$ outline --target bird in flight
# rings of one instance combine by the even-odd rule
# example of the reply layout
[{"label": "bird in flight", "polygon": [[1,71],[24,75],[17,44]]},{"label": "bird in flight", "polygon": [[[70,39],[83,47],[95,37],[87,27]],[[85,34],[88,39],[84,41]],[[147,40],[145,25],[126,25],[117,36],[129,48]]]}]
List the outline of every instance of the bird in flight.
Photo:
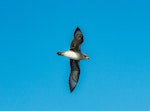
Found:
[{"label": "bird in flight", "polygon": [[57,52],[58,55],[64,56],[70,58],[70,66],[71,70],[69,78],[69,84],[70,92],[72,92],[76,86],[79,78],[80,72],[79,61],[82,60],[89,59],[88,55],[81,53],[80,48],[80,47],[83,42],[83,35],[79,27],[77,27],[74,33],[74,37],[72,41],[70,46],[70,50],[63,52]]}]

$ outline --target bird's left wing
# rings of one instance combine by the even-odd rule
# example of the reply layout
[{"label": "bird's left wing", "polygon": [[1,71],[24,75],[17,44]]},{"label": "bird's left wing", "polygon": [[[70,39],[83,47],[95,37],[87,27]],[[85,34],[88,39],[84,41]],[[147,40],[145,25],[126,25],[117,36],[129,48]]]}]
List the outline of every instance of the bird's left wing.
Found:
[{"label": "bird's left wing", "polygon": [[70,63],[71,71],[69,78],[69,83],[70,91],[72,92],[76,86],[79,78],[80,72],[79,61],[78,60],[74,60],[70,59]]}]

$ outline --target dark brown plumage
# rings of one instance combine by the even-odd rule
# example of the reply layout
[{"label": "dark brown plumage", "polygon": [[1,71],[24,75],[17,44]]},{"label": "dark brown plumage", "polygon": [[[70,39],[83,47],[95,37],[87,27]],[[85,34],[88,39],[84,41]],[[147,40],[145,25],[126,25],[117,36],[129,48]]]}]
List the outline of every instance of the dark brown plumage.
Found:
[{"label": "dark brown plumage", "polygon": [[[70,59],[70,63],[71,71],[69,78],[69,83],[70,91],[72,92],[76,86],[79,78],[80,73],[79,60],[76,60]],[[79,27],[77,27],[74,33],[74,38],[71,43],[70,50],[71,50],[75,51],[80,52],[80,47],[83,42],[83,36],[81,30],[80,31]]]},{"label": "dark brown plumage", "polygon": [[74,33],[74,37],[72,41],[70,46],[70,50],[63,52],[57,52],[58,55],[64,56],[70,58],[70,70],[71,68],[69,79],[69,84],[70,92],[72,92],[75,88],[78,82],[80,73],[80,69],[79,64],[80,60],[86,59],[90,59],[89,58],[86,54],[81,53],[80,50],[81,45],[83,42],[83,36],[81,30],[80,31],[79,27],[77,27]]}]

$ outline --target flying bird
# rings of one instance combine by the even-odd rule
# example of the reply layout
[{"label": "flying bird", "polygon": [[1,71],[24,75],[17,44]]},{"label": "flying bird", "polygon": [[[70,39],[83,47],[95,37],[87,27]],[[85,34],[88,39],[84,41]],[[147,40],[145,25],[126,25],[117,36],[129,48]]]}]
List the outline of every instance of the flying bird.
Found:
[{"label": "flying bird", "polygon": [[64,56],[70,58],[70,66],[71,70],[69,78],[69,84],[70,92],[72,92],[76,86],[79,78],[80,72],[79,61],[82,60],[89,59],[88,55],[81,53],[80,49],[81,45],[82,44],[84,40],[83,39],[83,35],[79,27],[77,27],[74,33],[74,37],[72,41],[70,46],[70,50],[62,52],[57,52],[58,55]]}]

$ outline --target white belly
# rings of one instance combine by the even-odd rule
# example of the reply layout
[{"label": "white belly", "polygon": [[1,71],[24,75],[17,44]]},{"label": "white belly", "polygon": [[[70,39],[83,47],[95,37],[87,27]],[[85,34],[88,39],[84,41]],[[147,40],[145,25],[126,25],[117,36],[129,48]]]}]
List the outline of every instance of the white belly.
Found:
[{"label": "white belly", "polygon": [[79,60],[80,58],[80,54],[79,53],[75,53],[75,52],[69,50],[69,51],[64,52],[64,54],[63,55],[67,57],[75,60]]}]

